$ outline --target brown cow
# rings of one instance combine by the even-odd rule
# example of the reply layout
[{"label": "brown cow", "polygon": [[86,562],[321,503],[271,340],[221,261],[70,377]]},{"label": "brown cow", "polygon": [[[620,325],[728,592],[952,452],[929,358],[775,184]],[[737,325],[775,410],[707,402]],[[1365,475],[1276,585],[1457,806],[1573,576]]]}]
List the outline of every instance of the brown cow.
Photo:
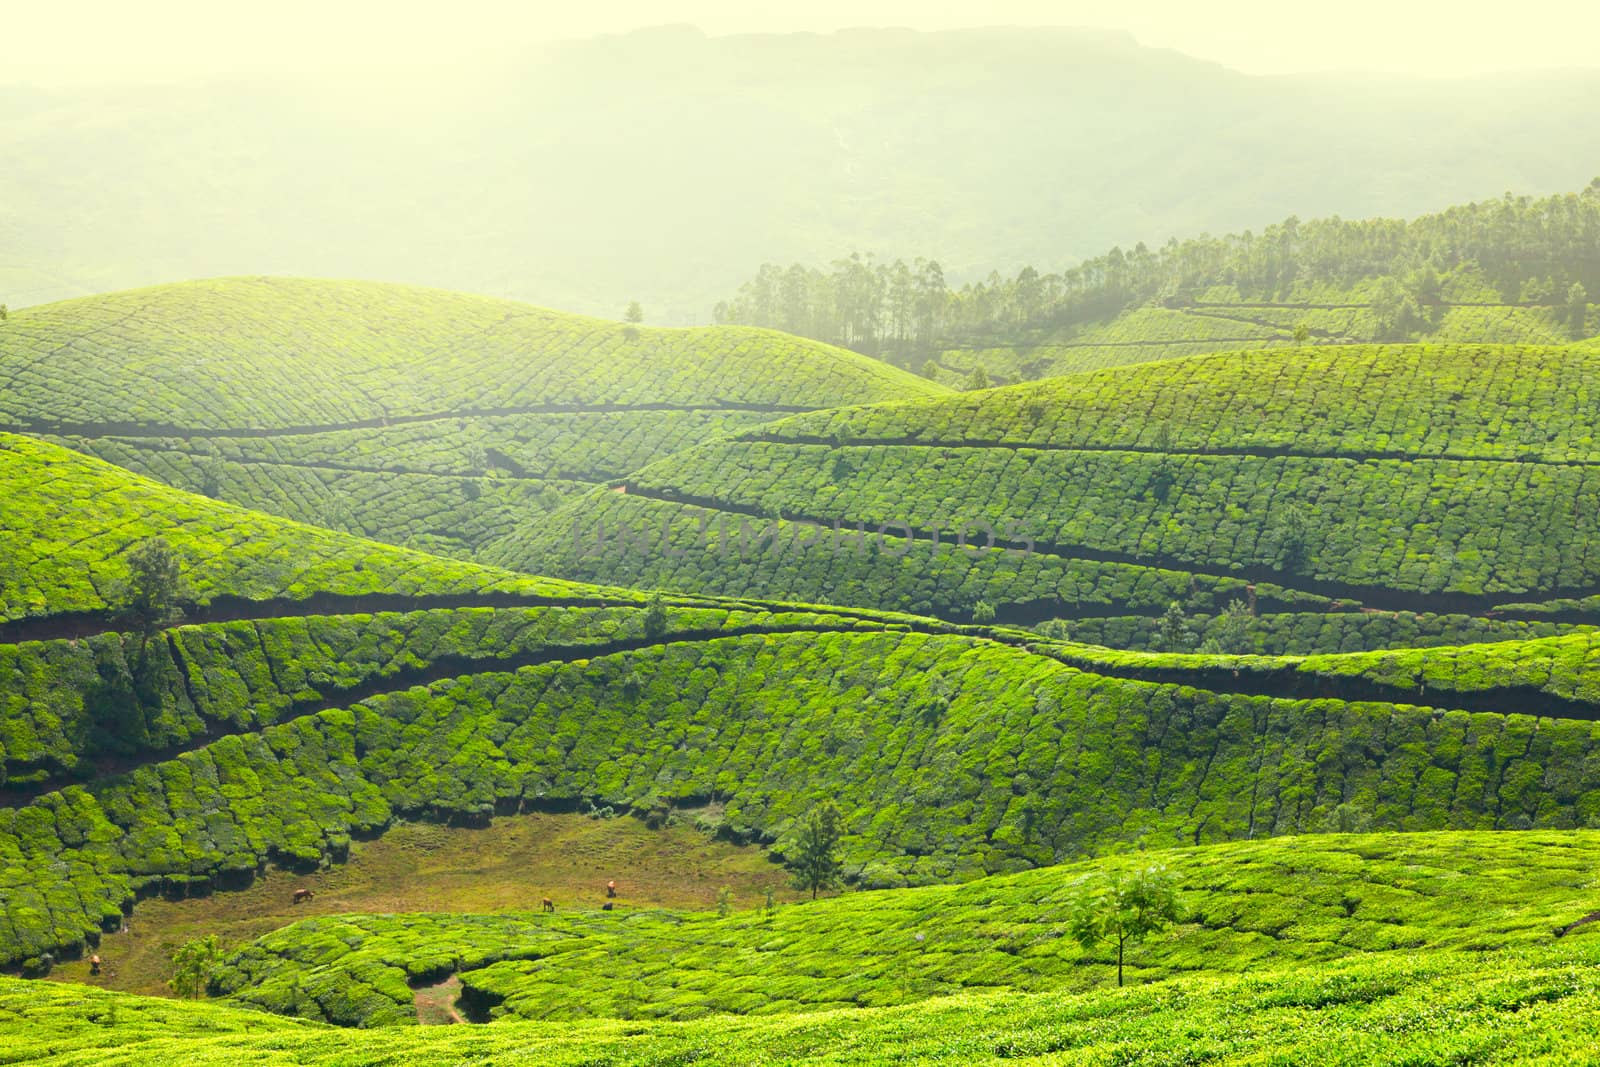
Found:
[{"label": "brown cow", "polygon": [[553,913],[555,910],[555,906],[551,898],[546,897],[542,899],[542,911],[549,913]]},{"label": "brown cow", "polygon": [[295,889],[292,895],[292,904],[297,905],[303,902],[311,901],[314,897],[314,892],[308,888]]},{"label": "brown cow", "polygon": [[617,885],[614,879],[607,882],[606,893],[607,898],[615,898],[617,895]]},{"label": "brown cow", "polygon": [[97,954],[90,956],[90,972],[91,976],[98,976],[101,972],[102,958]]}]

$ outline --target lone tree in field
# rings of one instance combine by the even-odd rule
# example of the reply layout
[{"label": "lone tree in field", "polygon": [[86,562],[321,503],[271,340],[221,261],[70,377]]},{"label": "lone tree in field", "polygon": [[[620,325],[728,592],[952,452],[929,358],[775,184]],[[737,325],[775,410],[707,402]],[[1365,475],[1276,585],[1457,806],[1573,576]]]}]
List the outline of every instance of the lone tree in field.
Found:
[{"label": "lone tree in field", "polygon": [[183,593],[184,585],[180,559],[166,538],[156,536],[138,543],[127,554],[128,575],[114,593],[112,604],[115,619],[132,628],[139,638],[138,659],[142,662],[149,638],[183,615],[178,602]]},{"label": "lone tree in field", "polygon": [[171,957],[175,972],[168,984],[180,998],[198,998],[206,995],[209,984],[222,957],[220,945],[216,935],[209,935],[203,939],[191,940],[176,950]]},{"label": "lone tree in field", "polygon": [[802,819],[792,857],[787,864],[794,873],[794,882],[797,888],[810,891],[813,901],[821,890],[834,887],[839,883],[842,865],[837,855],[837,847],[842,835],[840,826],[841,816],[838,808],[832,800],[825,800]]},{"label": "lone tree in field", "polygon": [[1116,946],[1117,986],[1122,987],[1125,947],[1139,942],[1177,921],[1177,906],[1174,880],[1162,867],[1151,867],[1128,874],[1121,872],[1099,878],[1085,885],[1071,905],[1068,934],[1086,950],[1104,944]]},{"label": "lone tree in field", "polygon": [[629,303],[626,309],[624,318],[626,322],[633,325],[637,325],[643,323],[644,315],[642,305],[636,300]]}]

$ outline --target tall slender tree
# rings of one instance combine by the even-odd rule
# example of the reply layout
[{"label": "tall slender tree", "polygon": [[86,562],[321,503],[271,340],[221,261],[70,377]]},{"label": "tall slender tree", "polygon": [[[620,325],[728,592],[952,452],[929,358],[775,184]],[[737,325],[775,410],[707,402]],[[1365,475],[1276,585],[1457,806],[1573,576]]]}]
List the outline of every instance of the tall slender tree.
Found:
[{"label": "tall slender tree", "polygon": [[819,891],[836,886],[840,881],[842,865],[837,855],[837,848],[842,835],[841,816],[837,805],[830,799],[819,804],[802,818],[789,863],[797,889],[810,891],[812,899],[816,899]]},{"label": "tall slender tree", "polygon": [[1103,943],[1113,946],[1116,954],[1117,986],[1123,986],[1126,946],[1137,944],[1178,920],[1175,880],[1163,867],[1149,867],[1130,873],[1103,875],[1082,885],[1070,906],[1067,933],[1087,951]]}]

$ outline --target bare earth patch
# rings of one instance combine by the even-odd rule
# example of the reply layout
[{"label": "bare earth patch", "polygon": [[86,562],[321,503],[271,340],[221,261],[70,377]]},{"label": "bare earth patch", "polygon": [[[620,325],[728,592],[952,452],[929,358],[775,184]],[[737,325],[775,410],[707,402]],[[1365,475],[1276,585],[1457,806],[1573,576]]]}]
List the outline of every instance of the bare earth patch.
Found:
[{"label": "bare earth patch", "polygon": [[[424,823],[402,823],[377,840],[353,843],[349,862],[308,876],[272,869],[245,890],[182,900],[149,899],[138,903],[126,934],[104,934],[98,952],[103,961],[101,976],[91,978],[87,959],[57,965],[51,978],[146,994],[167,995],[171,952],[189,940],[216,933],[227,949],[299,919],[319,914],[536,910],[547,896],[561,909],[598,909],[605,901],[606,882],[618,882],[617,908],[713,909],[720,886],[732,888],[735,907],[759,907],[770,887],[779,901],[800,899],[788,886],[786,873],[759,848],[716,841],[686,824],[653,830],[631,817],[600,819],[574,814],[530,814],[500,818],[484,829],[453,828]],[[297,905],[291,899],[296,889],[312,889],[315,898]]]},{"label": "bare earth patch", "polygon": [[417,987],[414,997],[418,1021],[421,1025],[443,1025],[460,1024],[466,1022],[454,1006],[461,989],[461,982],[458,976],[452,975],[444,980],[435,984]]}]

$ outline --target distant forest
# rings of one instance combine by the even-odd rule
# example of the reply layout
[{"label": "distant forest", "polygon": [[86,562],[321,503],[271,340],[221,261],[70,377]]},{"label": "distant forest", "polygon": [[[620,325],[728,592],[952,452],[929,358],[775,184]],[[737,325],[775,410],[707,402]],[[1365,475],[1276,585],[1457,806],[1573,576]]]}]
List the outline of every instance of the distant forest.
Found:
[{"label": "distant forest", "polygon": [[1413,220],[1288,219],[1261,232],[1171,241],[1156,251],[1141,243],[1126,251],[1119,248],[1056,274],[1025,267],[1010,279],[993,272],[987,280],[951,287],[938,261],[885,262],[857,252],[824,270],[798,263],[785,267],[767,263],[714,313],[717,322],[770,327],[903,362],[951,348],[1009,344],[1104,320],[1141,305],[1189,306],[1217,287],[1232,287],[1231,299],[1277,303],[1370,302],[1385,340],[1403,340],[1425,321],[1424,307],[1444,301],[1447,287],[1458,294],[1450,300],[1564,307],[1576,337],[1582,334],[1588,295],[1600,292],[1600,183],[1598,177],[1581,193],[1538,198],[1512,196],[1453,208]]}]

